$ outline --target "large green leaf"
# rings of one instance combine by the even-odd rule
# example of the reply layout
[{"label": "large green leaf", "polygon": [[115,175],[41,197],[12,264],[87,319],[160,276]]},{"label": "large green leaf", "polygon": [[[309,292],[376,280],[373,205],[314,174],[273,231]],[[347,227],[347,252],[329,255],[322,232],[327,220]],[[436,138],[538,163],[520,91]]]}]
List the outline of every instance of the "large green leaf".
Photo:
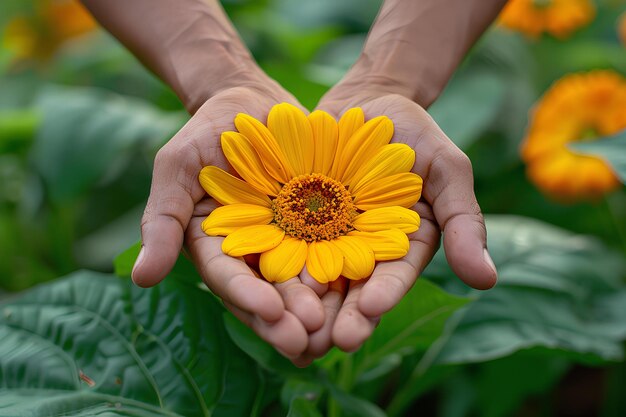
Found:
[{"label": "large green leaf", "polygon": [[0,308],[0,416],[93,415],[92,410],[113,415],[171,415],[194,416],[248,416],[253,414],[259,382],[250,371],[255,366],[227,337],[221,318],[223,309],[211,294],[171,276],[158,286],[148,290],[135,287],[129,280],[92,272],[78,272],[62,280],[37,287],[16,299],[3,302]]},{"label": "large green leaf", "polygon": [[594,141],[579,142],[573,143],[569,146],[576,151],[585,154],[590,154],[598,156],[608,162],[622,182],[626,184],[626,129],[616,135]]},{"label": "large green leaf", "polygon": [[390,312],[383,317],[380,324],[371,337],[356,355],[357,373],[365,372],[360,376],[361,380],[368,380],[394,368],[399,362],[400,356],[427,349],[441,334],[447,319],[459,308],[467,303],[468,299],[450,294],[424,279],[420,279],[398,305]]},{"label": "large green leaf", "polygon": [[32,159],[36,169],[44,179],[53,200],[60,201],[74,198],[98,182],[105,179],[110,180],[122,172],[124,167],[132,163],[133,151],[143,151],[151,153],[182,125],[186,117],[179,113],[166,113],[141,100],[117,95],[96,89],[51,87],[45,90],[38,98],[38,108],[43,116],[43,121],[39,129],[32,153]]},{"label": "large green leaf", "polygon": [[[455,314],[448,324],[446,332],[430,349],[422,366],[433,360],[437,363],[454,363],[479,362],[506,356],[518,350],[534,348],[563,352],[577,360],[595,362],[621,360],[623,352],[622,342],[626,337],[626,288],[621,280],[624,275],[624,259],[593,238],[576,235],[535,220],[511,216],[492,216],[487,218],[490,251],[499,271],[499,283],[493,290],[474,293],[476,300]],[[438,254],[425,275],[458,288],[457,280],[447,266],[442,254]]]},{"label": "large green leaf", "polygon": [[276,351],[273,347],[263,340],[250,329],[229,313],[224,313],[224,321],[226,328],[228,334],[233,341],[242,351],[247,353],[252,358],[262,367],[268,371],[284,375],[297,376],[312,376],[312,368],[297,368],[287,359]]}]

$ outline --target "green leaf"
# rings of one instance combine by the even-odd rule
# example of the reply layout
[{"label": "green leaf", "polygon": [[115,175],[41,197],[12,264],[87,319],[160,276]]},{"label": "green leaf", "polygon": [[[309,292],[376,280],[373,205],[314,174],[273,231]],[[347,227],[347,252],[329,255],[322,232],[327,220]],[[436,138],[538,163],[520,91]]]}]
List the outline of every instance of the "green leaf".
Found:
[{"label": "green leaf", "polygon": [[609,163],[615,173],[625,185],[626,183],[626,129],[616,135],[592,141],[584,142],[578,142],[570,144],[571,149],[582,154],[589,154],[597,156]]},{"label": "green leaf", "polygon": [[30,110],[13,110],[11,111],[0,111],[0,154],[5,153],[16,153],[24,149],[28,149],[32,142],[36,130],[41,120],[40,116],[36,111]]},{"label": "green leaf", "polygon": [[545,356],[538,354],[519,354],[482,364],[477,371],[472,374],[472,381],[477,393],[477,410],[482,417],[502,417],[514,415],[516,411],[520,409],[524,400],[533,395],[538,395],[551,389],[569,369],[569,363],[565,358]]},{"label": "green leaf", "polygon": [[376,405],[366,400],[347,393],[331,383],[328,383],[327,386],[329,389],[331,395],[341,408],[342,413],[341,415],[345,417],[384,417],[386,416],[385,412]]},{"label": "green leaf", "polygon": [[[493,290],[474,293],[476,300],[455,314],[448,324],[444,334],[431,348],[420,366],[427,367],[429,363],[456,363],[479,362],[506,356],[523,349],[541,348],[566,354],[576,360],[594,363],[619,360],[624,356],[622,342],[626,337],[626,288],[621,280],[625,270],[624,259],[594,239],[574,234],[535,220],[512,216],[488,216],[487,221],[490,252],[499,270],[499,283]],[[424,275],[447,283],[450,288],[461,288],[440,252]]]},{"label": "green leaf", "polygon": [[181,415],[173,412],[122,397],[87,391],[71,392],[64,391],[23,389],[13,391],[0,391],[0,416],[57,416],[90,417],[97,415],[137,417],[182,417]]},{"label": "green leaf", "polygon": [[299,398],[294,398],[290,405],[289,410],[287,417],[322,417],[322,415],[317,409],[314,403],[302,397],[297,397]]},{"label": "green leaf", "polygon": [[58,281],[37,287],[16,299],[0,302],[0,416],[27,415],[31,416],[68,415],[88,415],[84,408],[106,411],[111,415],[159,415],[206,416],[211,415],[252,415],[259,383],[249,371],[255,365],[228,340],[221,318],[223,309],[211,294],[178,279],[172,274],[159,285],[150,289],[137,288],[129,281],[99,273],[82,271]]},{"label": "green leaf", "polygon": [[315,379],[292,378],[288,378],[282,386],[280,395],[281,403],[287,407],[291,407],[294,399],[302,397],[308,401],[318,401],[324,391],[324,387],[320,381]]},{"label": "green leaf", "polygon": [[[371,370],[360,378],[371,378],[380,374],[384,371],[393,369],[393,365],[400,363],[400,356],[409,354],[428,348],[441,334],[447,319],[459,308],[467,303],[469,299],[450,294],[424,279],[420,279],[397,306],[383,317],[380,324],[371,337],[356,355],[357,370],[362,371]],[[386,368],[382,370],[378,369],[370,375],[374,368],[382,365]],[[386,357],[390,357],[388,361],[382,361]]]},{"label": "green leaf", "polygon": [[135,261],[138,255],[141,248],[141,242],[137,242],[117,256],[114,260],[114,271],[117,276],[122,277],[130,277],[134,266]]},{"label": "green leaf", "polygon": [[474,142],[494,120],[500,109],[506,89],[504,79],[491,72],[479,71],[464,71],[452,80],[439,99],[430,107],[429,112],[433,118],[441,128],[453,141],[459,148],[466,149]]},{"label": "green leaf", "polygon": [[230,313],[226,312],[224,315],[224,321],[228,334],[235,344],[244,352],[254,359],[260,366],[269,371],[284,375],[299,376],[309,375],[313,372],[311,367],[302,369],[296,367],[287,359],[281,355],[270,345],[259,337],[249,328],[242,323]]},{"label": "green leaf", "polygon": [[43,117],[32,152],[32,159],[35,167],[45,182],[54,201],[62,201],[74,198],[105,178],[109,181],[124,171],[123,167],[134,164],[132,150],[145,152],[151,154],[179,128],[186,118],[179,113],[168,113],[158,110],[149,104],[140,100],[121,96],[95,89],[81,88],[57,88],[47,88],[38,98],[38,107]]}]

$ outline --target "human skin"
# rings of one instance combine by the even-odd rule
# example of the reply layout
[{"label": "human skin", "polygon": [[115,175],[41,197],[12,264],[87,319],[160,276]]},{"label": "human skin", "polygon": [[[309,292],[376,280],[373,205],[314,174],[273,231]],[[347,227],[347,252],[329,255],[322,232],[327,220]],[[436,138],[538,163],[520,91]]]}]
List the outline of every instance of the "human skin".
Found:
[{"label": "human skin", "polygon": [[394,122],[393,142],[408,143],[416,152],[416,162],[412,170],[424,179],[422,197],[414,208],[422,219],[420,229],[410,236],[410,252],[401,260],[379,263],[370,279],[360,282],[351,282],[343,303],[325,307],[336,312],[333,327],[326,326],[311,337],[317,344],[298,359],[298,364],[306,364],[322,354],[334,344],[347,351],[356,350],[370,336],[384,313],[392,309],[412,286],[439,247],[440,238],[443,231],[445,255],[454,273],[472,288],[489,289],[497,282],[497,271],[488,253],[484,220],[473,190],[473,174],[470,160],[436,124],[424,109],[434,102],[467,52],[498,14],[507,0],[386,0],[371,29],[360,57],[340,82],[329,90],[320,101],[317,107],[337,117],[353,106],[362,107],[367,119],[384,114]]},{"label": "human skin", "polygon": [[245,261],[222,254],[220,237],[206,237],[199,225],[215,206],[200,186],[197,177],[203,166],[214,165],[229,169],[220,148],[220,133],[234,128],[233,121],[237,113],[247,113],[264,122],[272,105],[287,101],[302,108],[295,98],[260,70],[216,1],[192,0],[82,0],[103,25],[175,91],[193,117],[159,152],[155,160],[151,190],[141,226],[143,247],[132,274],[135,284],[146,287],[157,284],[171,271],[184,242],[205,283],[237,317],[296,364],[303,367],[335,345],[352,352],[368,338],[382,315],[399,302],[437,250],[442,230],[447,260],[459,278],[474,288],[487,289],[494,285],[498,276],[486,249],[486,231],[473,191],[472,167],[467,157],[445,135],[423,109],[437,97],[469,47],[495,17],[504,0],[386,0],[374,24],[360,58],[344,79],[327,93],[318,106],[337,117],[350,107],[361,106],[367,118],[385,114],[393,120],[395,127],[394,141],[408,143],[416,152],[414,171],[424,178],[423,199],[414,207],[423,220],[420,230],[411,236],[410,252],[401,260],[379,263],[370,279],[347,284],[343,278],[327,286],[318,285],[305,271],[283,284],[271,284],[256,277]]}]

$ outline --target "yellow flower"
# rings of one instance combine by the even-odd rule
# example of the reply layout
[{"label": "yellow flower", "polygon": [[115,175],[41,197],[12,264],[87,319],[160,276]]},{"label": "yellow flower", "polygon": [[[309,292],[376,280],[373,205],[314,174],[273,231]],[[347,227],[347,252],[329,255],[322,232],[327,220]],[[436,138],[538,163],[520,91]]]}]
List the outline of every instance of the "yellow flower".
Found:
[{"label": "yellow flower", "polygon": [[96,28],[96,24],[93,18],[77,0],[39,0],[36,5],[34,14],[28,16],[22,15],[14,17],[8,22],[3,35],[3,46],[13,52],[17,60],[34,58],[42,60],[49,59],[63,42],[88,32]]},{"label": "yellow flower", "polygon": [[594,72],[568,75],[556,82],[545,94],[537,105],[531,118],[526,139],[522,146],[522,159],[527,163],[527,175],[541,190],[559,199],[572,200],[596,198],[618,187],[620,183],[618,178],[608,165],[598,157],[576,153],[568,148],[570,142],[594,140],[599,137],[612,135],[626,128],[626,79],[618,74],[610,71],[592,71]]},{"label": "yellow flower", "polygon": [[410,247],[407,235],[419,229],[420,217],[410,208],[421,198],[422,178],[410,172],[415,160],[415,152],[406,144],[389,144],[393,134],[393,122],[383,115],[365,122],[361,108],[352,108],[338,122],[324,111],[316,111],[307,116],[293,105],[282,103],[273,107],[268,115],[267,126],[247,114],[238,114],[234,121],[238,132],[224,132],[220,138],[224,154],[241,179],[213,166],[204,167],[198,179],[209,195],[223,205],[212,212],[201,225],[205,233],[212,236],[226,236],[221,247],[224,253],[237,257],[260,252],[259,268],[263,276],[270,282],[282,282],[298,275],[305,265],[309,273],[318,281],[324,283],[336,280],[340,275],[356,280],[368,277],[372,272],[376,261],[396,259],[405,255]]},{"label": "yellow flower", "polygon": [[568,37],[573,31],[588,24],[595,16],[595,8],[591,0],[509,0],[500,16],[500,23],[509,29],[521,32],[531,37],[537,37],[544,32],[548,33],[558,38]]}]

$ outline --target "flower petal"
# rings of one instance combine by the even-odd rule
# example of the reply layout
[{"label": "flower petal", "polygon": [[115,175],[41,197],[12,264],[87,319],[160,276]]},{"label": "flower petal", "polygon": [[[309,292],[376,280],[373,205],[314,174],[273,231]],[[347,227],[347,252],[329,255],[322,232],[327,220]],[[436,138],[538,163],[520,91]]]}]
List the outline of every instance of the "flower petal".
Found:
[{"label": "flower petal", "polygon": [[283,230],[273,225],[255,225],[240,228],[227,236],[222,243],[222,251],[229,256],[237,257],[255,253],[261,253],[273,249],[281,243],[285,234]]},{"label": "flower petal", "polygon": [[322,240],[309,243],[308,248],[308,252],[306,262],[307,270],[314,279],[323,284],[334,281],[340,276],[343,268],[343,254],[332,242]]},{"label": "flower petal", "polygon": [[314,148],[313,173],[320,173],[325,175],[329,174],[336,153],[338,138],[338,124],[332,116],[324,111],[316,110],[308,116],[313,132]]},{"label": "flower petal", "polygon": [[267,172],[275,179],[282,183],[287,183],[294,175],[294,171],[288,162],[277,141],[267,127],[254,118],[246,114],[240,113],[235,118],[234,123],[238,131],[244,135],[250,142],[258,154]]},{"label": "flower petal", "polygon": [[336,153],[330,173],[332,178],[339,178],[343,173],[347,167],[347,161],[341,158],[343,150],[351,137],[358,129],[364,125],[364,114],[361,108],[350,108],[343,114],[338,123],[338,141]]},{"label": "flower petal", "polygon": [[410,172],[406,172],[384,177],[368,183],[354,193],[354,204],[361,210],[370,210],[376,208],[391,206],[399,206],[409,208],[416,204],[421,195],[422,185],[422,178],[418,175]]},{"label": "flower petal", "polygon": [[336,178],[348,186],[352,178],[357,171],[374,156],[379,149],[390,142],[394,132],[393,122],[385,116],[379,116],[367,122],[353,134],[346,144],[340,157],[346,162],[347,166],[341,177]]},{"label": "flower petal", "polygon": [[265,278],[271,282],[283,282],[297,276],[303,268],[307,257],[307,245],[304,240],[288,237],[287,236],[279,245],[272,249],[261,254],[259,262],[260,271]]},{"label": "flower petal", "polygon": [[419,215],[415,211],[402,207],[394,206],[369,210],[356,216],[353,221],[353,225],[357,230],[367,232],[373,232],[395,228],[400,230],[405,233],[413,233],[419,229],[420,221]]},{"label": "flower petal", "polygon": [[341,236],[331,242],[342,252],[344,258],[342,275],[349,279],[356,280],[363,279],[369,277],[373,271],[375,264],[374,252],[364,240],[355,236]]},{"label": "flower petal", "polygon": [[348,236],[355,236],[364,240],[369,246],[373,250],[376,261],[387,261],[401,258],[407,254],[409,249],[409,239],[405,233],[397,229],[390,229],[376,232],[367,232],[353,231],[348,233]]},{"label": "flower petal", "polygon": [[362,187],[367,184],[376,180],[396,174],[410,171],[414,165],[415,159],[415,151],[406,144],[395,143],[386,145],[379,149],[377,153],[358,170],[351,180],[351,185],[350,190],[353,195]]},{"label": "flower petal", "polygon": [[267,173],[258,154],[248,139],[240,133],[236,132],[224,132],[221,136],[221,143],[222,149],[228,161],[241,177],[248,183],[258,190],[267,195],[275,196],[280,192],[281,186],[274,178]]},{"label": "flower petal", "polygon": [[199,176],[199,180],[205,191],[221,204],[225,205],[241,203],[248,204],[252,204],[267,207],[271,207],[271,201],[265,194],[255,189],[247,183],[214,166],[207,166],[202,169]]},{"label": "flower petal", "polygon": [[312,172],[314,155],[313,132],[311,125],[306,115],[299,108],[287,103],[282,103],[273,106],[269,113],[267,125],[294,171],[295,175],[309,174]]},{"label": "flower petal", "polygon": [[242,227],[256,225],[266,225],[270,223],[273,218],[274,214],[270,208],[249,204],[232,204],[230,205],[217,207],[202,223],[202,228],[205,233],[210,236],[227,236]]}]

